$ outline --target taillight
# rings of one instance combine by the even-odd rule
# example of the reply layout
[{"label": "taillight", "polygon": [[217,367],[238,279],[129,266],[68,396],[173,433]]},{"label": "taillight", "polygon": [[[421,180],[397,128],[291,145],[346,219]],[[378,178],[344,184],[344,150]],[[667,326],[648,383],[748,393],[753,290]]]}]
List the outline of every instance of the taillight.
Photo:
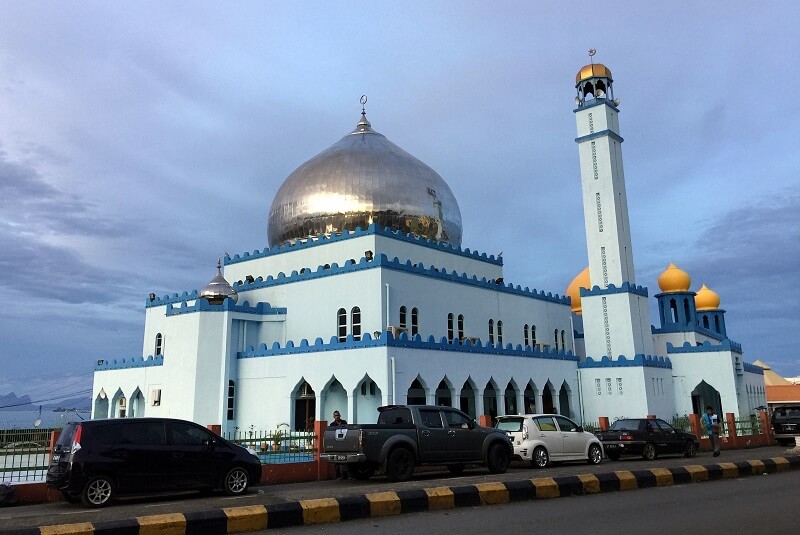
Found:
[{"label": "taillight", "polygon": [[72,443],[72,447],[71,451],[74,453],[81,449],[80,443],[82,432],[82,425],[78,424],[76,429]]},{"label": "taillight", "polygon": [[527,440],[529,436],[528,429],[527,425],[523,424],[522,429],[522,438],[523,440]]},{"label": "taillight", "polygon": [[628,433],[624,433],[619,436],[619,440],[626,441],[630,441],[634,440],[634,436]]}]

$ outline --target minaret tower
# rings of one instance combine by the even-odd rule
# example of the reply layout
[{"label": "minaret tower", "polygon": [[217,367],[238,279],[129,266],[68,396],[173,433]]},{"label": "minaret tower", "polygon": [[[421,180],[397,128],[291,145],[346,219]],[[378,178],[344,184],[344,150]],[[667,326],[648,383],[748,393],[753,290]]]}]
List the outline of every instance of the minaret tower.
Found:
[{"label": "minaret tower", "polygon": [[592,63],[581,68],[576,77],[576,115],[585,223],[591,290],[581,290],[586,355],[597,359],[605,355],[615,359],[622,354],[629,358],[639,354],[652,355],[653,351],[646,288],[636,286],[621,148],[622,138],[619,133],[619,100],[614,98],[612,73],[605,65]]}]

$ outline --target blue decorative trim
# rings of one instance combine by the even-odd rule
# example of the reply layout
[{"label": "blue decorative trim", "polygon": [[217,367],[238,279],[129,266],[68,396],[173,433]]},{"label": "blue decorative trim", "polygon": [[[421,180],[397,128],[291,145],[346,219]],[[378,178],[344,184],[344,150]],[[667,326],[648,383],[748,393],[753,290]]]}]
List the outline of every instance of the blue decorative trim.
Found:
[{"label": "blue decorative trim", "polygon": [[578,364],[578,368],[595,368],[618,367],[646,367],[663,368],[672,369],[672,364],[669,358],[658,356],[653,356],[641,354],[637,354],[631,359],[627,358],[621,354],[615,361],[604,355],[599,361],[595,361],[592,357],[587,357],[585,361]]},{"label": "blue decorative trim", "polygon": [[250,260],[323,245],[329,243],[347,240],[368,235],[379,235],[406,242],[415,244],[496,265],[503,266],[502,257],[472,251],[468,248],[462,249],[454,245],[433,240],[411,234],[405,234],[399,231],[394,231],[387,227],[382,228],[373,223],[365,230],[359,227],[352,231],[345,231],[341,234],[327,235],[312,239],[279,245],[271,249],[256,250],[251,253],[246,252],[242,255],[236,254],[232,257],[225,256],[224,265],[233,264]]},{"label": "blue decorative trim", "polygon": [[575,139],[576,143],[580,143],[607,136],[621,143],[625,140],[618,134],[608,129],[602,131],[596,132],[579,137]]},{"label": "blue decorative trim", "polygon": [[576,362],[580,359],[570,351],[542,350],[525,346],[508,344],[504,346],[489,343],[483,344],[479,339],[473,344],[467,341],[462,344],[449,343],[444,336],[438,341],[431,335],[424,341],[419,334],[409,338],[405,332],[395,339],[389,332],[382,332],[379,337],[373,339],[369,333],[365,333],[360,341],[354,340],[350,334],[343,342],[339,342],[337,337],[333,336],[327,344],[321,338],[317,338],[312,346],[305,338],[296,346],[293,341],[288,341],[283,348],[276,341],[269,349],[265,344],[237,353],[237,358],[241,359],[288,355],[380,347],[399,347],[413,349],[491,355],[511,356]]},{"label": "blue decorative trim", "polygon": [[128,359],[115,359],[98,361],[94,368],[97,371],[120,369],[135,368],[158,366],[163,366],[163,355],[153,356],[151,355],[145,358],[143,357],[135,357]]},{"label": "blue decorative trim", "polygon": [[705,341],[700,345],[693,345],[689,342],[685,342],[682,346],[677,347],[668,342],[666,343],[667,353],[698,353],[718,351],[730,351],[742,354],[742,348],[740,344],[729,339],[723,339],[719,345],[714,345],[707,341]]},{"label": "blue decorative trim", "polygon": [[580,296],[583,297],[587,296],[606,295],[624,293],[633,293],[644,297],[648,297],[648,289],[645,287],[636,285],[632,285],[627,281],[622,283],[620,287],[618,287],[613,284],[609,284],[608,287],[603,289],[596,285],[591,288],[593,289],[580,288]]},{"label": "blue decorative trim", "polygon": [[246,300],[240,305],[234,304],[230,298],[226,298],[221,305],[211,305],[205,298],[198,298],[192,306],[185,306],[175,307],[173,303],[168,303],[166,307],[166,316],[170,316],[191,313],[207,311],[215,311],[217,312],[226,311],[257,315],[285,315],[287,311],[286,307],[272,308],[268,302],[259,302],[252,308]]},{"label": "blue decorative trim", "polygon": [[605,105],[611,108],[616,112],[619,113],[619,108],[613,105],[613,102],[607,99],[590,99],[588,102],[584,100],[579,107],[576,108],[572,111],[575,113],[595,107]]},{"label": "blue decorative trim", "polygon": [[754,373],[759,375],[763,375],[764,373],[764,368],[761,367],[757,365],[749,363],[743,363],[743,368],[745,372]]}]

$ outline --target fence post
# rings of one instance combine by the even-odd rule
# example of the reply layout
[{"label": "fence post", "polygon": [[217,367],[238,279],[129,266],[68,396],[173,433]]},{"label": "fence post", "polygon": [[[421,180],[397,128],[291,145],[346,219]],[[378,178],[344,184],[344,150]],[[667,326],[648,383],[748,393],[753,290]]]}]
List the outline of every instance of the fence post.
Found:
[{"label": "fence post", "polygon": [[700,415],[693,413],[688,415],[689,417],[690,425],[692,433],[697,437],[698,441],[700,441],[703,434],[701,428]]},{"label": "fence post", "polygon": [[208,430],[217,435],[217,436],[221,436],[221,425],[219,424],[207,424],[206,426]]},{"label": "fence post", "polygon": [[737,431],[736,426],[735,417],[734,413],[727,413],[725,414],[728,430],[728,448],[735,448],[737,445]]},{"label": "fence post", "polygon": [[[327,420],[315,420],[313,429],[314,435],[314,461],[317,466],[317,480],[328,479],[329,463],[321,461],[320,457],[323,447],[323,438],[325,430],[327,427]],[[323,479],[323,472],[325,477]]]},{"label": "fence post", "polygon": [[761,424],[761,435],[760,437],[762,445],[769,445],[772,443],[771,434],[771,424],[769,420],[768,412],[765,410],[760,410],[759,413],[759,417]]}]

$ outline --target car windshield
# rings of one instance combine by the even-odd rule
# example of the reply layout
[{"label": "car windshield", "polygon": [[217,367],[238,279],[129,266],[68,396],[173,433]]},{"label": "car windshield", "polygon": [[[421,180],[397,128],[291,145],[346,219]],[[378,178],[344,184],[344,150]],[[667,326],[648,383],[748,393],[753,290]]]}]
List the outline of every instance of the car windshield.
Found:
[{"label": "car windshield", "polygon": [[523,418],[502,418],[497,421],[496,428],[503,431],[512,432],[517,432],[522,431]]},{"label": "car windshield", "polygon": [[639,429],[639,420],[617,420],[610,426],[609,430],[620,431],[635,431]]}]

